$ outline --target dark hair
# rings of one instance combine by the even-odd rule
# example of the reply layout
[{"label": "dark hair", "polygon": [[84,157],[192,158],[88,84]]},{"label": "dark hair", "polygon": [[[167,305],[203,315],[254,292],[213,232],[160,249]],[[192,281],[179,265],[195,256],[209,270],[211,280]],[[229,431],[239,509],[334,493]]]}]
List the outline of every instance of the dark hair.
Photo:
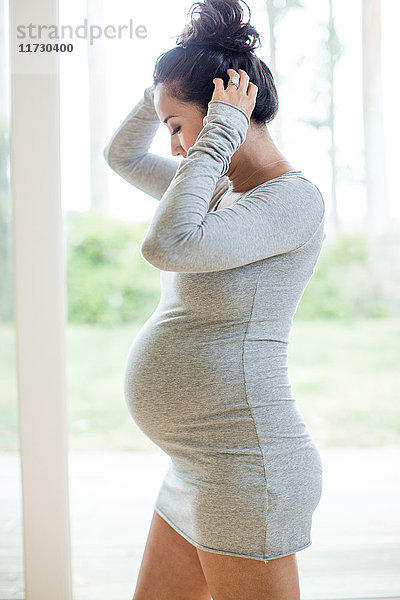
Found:
[{"label": "dark hair", "polygon": [[[206,0],[193,3],[189,11],[192,20],[185,26],[182,34],[177,38],[177,46],[157,57],[153,75],[153,84],[164,83],[170,95],[179,101],[197,104],[206,113],[215,88],[213,78],[223,78],[225,88],[229,78],[226,69],[244,69],[258,89],[256,101],[251,117],[257,124],[264,124],[272,121],[278,110],[278,97],[272,73],[266,64],[255,55],[254,50],[260,42],[260,36],[250,23],[251,11],[244,0]],[[244,24],[241,1],[248,7],[249,21]],[[194,18],[198,11],[199,18]]]}]

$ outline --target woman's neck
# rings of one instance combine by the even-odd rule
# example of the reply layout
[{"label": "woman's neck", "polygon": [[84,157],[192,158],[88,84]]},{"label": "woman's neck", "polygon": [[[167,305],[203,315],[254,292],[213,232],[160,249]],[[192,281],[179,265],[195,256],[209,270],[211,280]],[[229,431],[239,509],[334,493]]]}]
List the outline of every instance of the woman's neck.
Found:
[{"label": "woman's neck", "polygon": [[294,168],[284,156],[276,147],[266,127],[259,128],[252,125],[248,129],[245,141],[233,155],[227,174],[230,181],[231,189],[232,193],[243,193],[267,181],[294,169]]}]

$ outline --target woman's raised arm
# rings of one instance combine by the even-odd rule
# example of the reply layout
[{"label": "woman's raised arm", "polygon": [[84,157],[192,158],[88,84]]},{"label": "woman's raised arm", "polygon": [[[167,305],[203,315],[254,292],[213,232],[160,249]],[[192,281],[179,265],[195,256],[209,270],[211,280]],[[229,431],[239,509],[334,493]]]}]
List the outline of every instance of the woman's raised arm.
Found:
[{"label": "woman's raised arm", "polygon": [[132,185],[159,200],[160,200],[175,174],[179,164],[177,161],[148,152],[154,137],[160,124],[159,118],[154,107],[154,84],[146,88],[141,99],[134,107],[120,125],[104,149],[103,153],[107,162],[112,169]]},{"label": "woman's raised arm", "polygon": [[165,271],[199,272],[216,271],[234,268],[279,254],[295,251],[307,242],[324,224],[325,205],[322,196],[317,187],[304,177],[276,179],[259,186],[232,205],[214,212],[209,212],[209,206],[216,181],[227,172],[232,155],[244,141],[250,121],[246,113],[236,106],[220,100],[211,100],[208,106],[208,112],[203,121],[204,126],[196,141],[180,164],[174,179],[156,209],[140,249],[143,257],[154,266]]}]

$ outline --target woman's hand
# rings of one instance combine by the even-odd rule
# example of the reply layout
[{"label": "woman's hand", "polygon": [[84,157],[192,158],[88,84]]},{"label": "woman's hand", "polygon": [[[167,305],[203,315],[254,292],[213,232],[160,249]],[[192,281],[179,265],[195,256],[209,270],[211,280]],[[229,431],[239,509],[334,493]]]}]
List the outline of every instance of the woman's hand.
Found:
[{"label": "woman's hand", "polygon": [[232,84],[227,85],[225,90],[223,79],[219,78],[214,78],[213,80],[215,87],[211,100],[221,100],[232,104],[240,108],[248,115],[249,119],[253,111],[256,101],[256,97],[258,92],[258,88],[256,85],[249,81],[249,76],[244,70],[240,69],[236,71],[230,68],[226,70],[230,79],[239,76],[239,88]]}]

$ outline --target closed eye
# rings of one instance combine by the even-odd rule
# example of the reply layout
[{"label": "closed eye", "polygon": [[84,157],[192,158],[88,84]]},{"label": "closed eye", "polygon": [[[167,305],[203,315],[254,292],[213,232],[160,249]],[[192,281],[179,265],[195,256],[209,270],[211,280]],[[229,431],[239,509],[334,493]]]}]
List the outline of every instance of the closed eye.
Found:
[{"label": "closed eye", "polygon": [[171,135],[175,135],[181,128],[179,125],[172,133]]}]

